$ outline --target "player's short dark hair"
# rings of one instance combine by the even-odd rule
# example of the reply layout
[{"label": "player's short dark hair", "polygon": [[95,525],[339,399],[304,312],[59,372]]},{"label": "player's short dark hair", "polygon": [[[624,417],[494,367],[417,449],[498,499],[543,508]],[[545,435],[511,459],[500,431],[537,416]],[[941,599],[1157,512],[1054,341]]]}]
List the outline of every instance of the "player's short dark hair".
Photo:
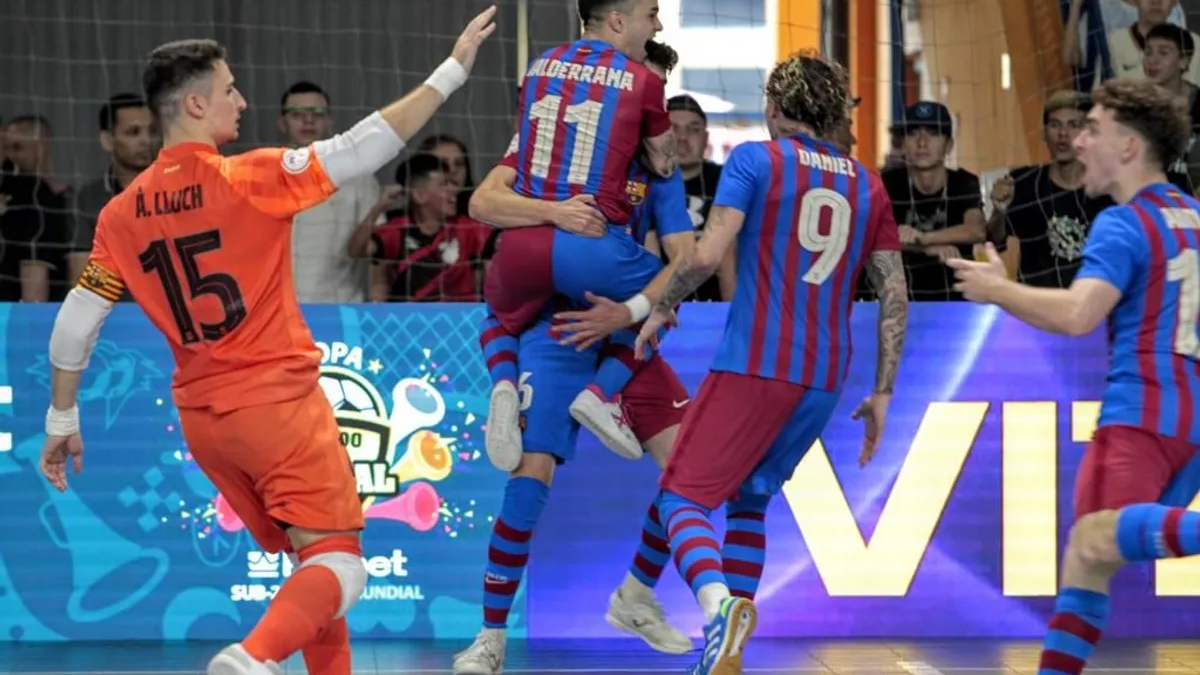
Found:
[{"label": "player's short dark hair", "polygon": [[669,74],[677,65],[679,61],[679,55],[673,48],[664,43],[653,40],[648,40],[645,46],[646,54],[646,63],[657,67]]},{"label": "player's short dark hair", "polygon": [[209,39],[190,39],[166,43],[154,49],[150,54],[142,76],[144,95],[149,107],[156,117],[169,119],[177,115],[177,94],[197,80],[212,75],[216,63],[226,59],[226,50],[220,43]]},{"label": "player's short dark hair", "polygon": [[320,86],[308,80],[302,80],[294,83],[281,95],[280,104],[281,112],[286,112],[287,103],[289,98],[294,95],[301,94],[320,94],[325,100],[327,106],[332,104],[331,99],[327,92]]},{"label": "player's short dark hair", "polygon": [[449,168],[441,159],[434,155],[426,153],[420,153],[412,156],[397,167],[395,178],[396,183],[406,187],[412,188],[435,172],[449,173]]},{"label": "player's short dark hair", "polygon": [[802,51],[777,64],[768,77],[765,89],[766,98],[776,105],[786,117],[811,127],[819,135],[823,135],[837,128],[848,116],[852,98],[849,93],[848,73],[843,66],[812,51]]},{"label": "player's short dark hair", "polygon": [[1195,51],[1195,43],[1190,31],[1174,24],[1161,24],[1150,29],[1145,36],[1145,40],[1157,39],[1172,42],[1186,59],[1191,59]]},{"label": "player's short dark hair", "polygon": [[116,125],[120,110],[147,107],[145,101],[141,95],[126,92],[113,95],[100,109],[98,119],[100,132],[112,132]]},{"label": "player's short dark hair", "polygon": [[580,20],[586,25],[603,19],[611,11],[623,5],[630,5],[634,0],[578,0],[578,12]]},{"label": "player's short dark hair", "polygon": [[1147,144],[1154,161],[1162,168],[1168,167],[1183,156],[1191,134],[1190,123],[1185,100],[1149,81],[1141,80],[1114,80],[1107,81],[1096,87],[1092,94],[1093,104],[1112,112],[1116,122],[1140,136]]}]

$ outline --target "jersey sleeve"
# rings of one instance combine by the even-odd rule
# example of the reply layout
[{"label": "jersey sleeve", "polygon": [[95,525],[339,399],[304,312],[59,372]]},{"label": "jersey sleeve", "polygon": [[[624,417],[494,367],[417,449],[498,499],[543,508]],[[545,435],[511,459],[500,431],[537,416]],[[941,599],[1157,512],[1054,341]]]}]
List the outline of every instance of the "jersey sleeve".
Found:
[{"label": "jersey sleeve", "polygon": [[313,149],[309,146],[295,149],[265,148],[226,158],[222,162],[222,174],[233,190],[247,199],[254,208],[272,217],[282,220],[289,220],[296,214],[320,203],[333,194],[337,188],[330,179]]},{"label": "jersey sleeve", "polygon": [[643,115],[642,134],[644,138],[653,138],[662,135],[671,129],[670,119],[666,109],[665,83],[661,78],[648,70],[642,69],[640,79],[642,83],[642,99],[641,103]]},{"label": "jersey sleeve", "polygon": [[517,166],[519,145],[520,138],[518,132],[513,136],[503,156],[498,165],[510,168],[515,170]]},{"label": "jersey sleeve", "polygon": [[121,229],[119,225],[110,225],[112,218],[102,211],[97,221],[95,234],[87,263],[77,283],[78,287],[92,292],[110,302],[118,302],[125,290],[125,283],[118,267],[116,257],[112,249],[112,239]]},{"label": "jersey sleeve", "polygon": [[1131,222],[1135,217],[1128,208],[1106,210],[1099,215],[1094,222],[1083,252],[1083,262],[1076,279],[1091,278],[1107,282],[1125,294],[1129,286],[1133,281],[1139,260],[1149,260],[1148,252],[1143,250],[1145,240],[1135,223]]},{"label": "jersey sleeve", "polygon": [[742,143],[733,149],[723,167],[715,198],[712,207],[720,206],[734,208],[745,214],[749,212],[756,189],[756,181],[760,168],[765,162],[761,151],[762,145],[758,143]]},{"label": "jersey sleeve", "polygon": [[872,231],[872,238],[869,252],[884,251],[898,251],[902,249],[899,238],[898,225],[895,219],[893,205],[884,185],[877,175],[872,173],[871,177],[872,185],[869,207],[871,211],[870,220]]},{"label": "jersey sleeve", "polygon": [[681,171],[677,168],[673,175],[668,179],[652,178],[650,194],[653,227],[660,238],[668,237],[677,234],[695,232],[687,206],[687,196]]}]

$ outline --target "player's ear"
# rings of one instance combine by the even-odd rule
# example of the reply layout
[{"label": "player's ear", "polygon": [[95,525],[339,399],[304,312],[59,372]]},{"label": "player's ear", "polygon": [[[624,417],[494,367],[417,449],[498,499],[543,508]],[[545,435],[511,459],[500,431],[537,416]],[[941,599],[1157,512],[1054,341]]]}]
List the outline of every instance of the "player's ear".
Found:
[{"label": "player's ear", "polygon": [[278,128],[281,133],[286,135],[288,130],[287,128],[286,119],[285,115],[281,114],[277,119],[277,124]]},{"label": "player's ear", "polygon": [[109,131],[101,131],[99,135],[99,142],[103,149],[108,153],[112,153],[113,149],[114,141],[112,133]]}]

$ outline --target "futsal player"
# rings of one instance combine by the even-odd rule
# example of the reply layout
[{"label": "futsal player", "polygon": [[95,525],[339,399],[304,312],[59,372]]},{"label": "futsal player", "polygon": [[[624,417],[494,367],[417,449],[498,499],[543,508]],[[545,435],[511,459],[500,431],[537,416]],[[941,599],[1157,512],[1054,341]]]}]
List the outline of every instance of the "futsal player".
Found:
[{"label": "futsal player", "polygon": [[[652,234],[656,245],[665,248],[672,261],[684,258],[694,247],[693,227],[687,214],[685,189],[678,169],[667,179],[653,175],[636,161],[631,164],[625,188],[631,206],[628,235],[637,244],[618,260],[594,259],[592,265],[612,264],[611,274],[620,275],[628,262],[647,272],[655,269],[657,273],[633,301],[612,305],[606,317],[610,322],[602,335],[593,321],[562,327],[576,332],[571,341],[585,346],[611,335],[594,380],[572,400],[572,414],[607,446],[622,456],[635,459],[641,457],[641,442],[625,415],[619,396],[639,366],[631,352],[636,332],[627,328],[637,320],[636,299],[654,302],[671,274],[654,255],[642,249]],[[541,226],[553,221],[563,231],[604,236],[606,223],[588,195],[561,202],[526,197],[513,189],[517,179],[517,145],[516,138],[503,159],[485,178],[472,195],[472,216],[503,228],[539,227],[540,247],[524,246],[521,274],[526,277],[538,269],[546,280],[554,276],[556,229]],[[519,461],[522,450],[517,407],[505,402],[515,400],[520,367],[516,359],[517,334],[503,323],[490,306],[480,330],[480,342],[494,387],[485,440],[489,456],[499,469],[511,471]],[[651,41],[645,45],[646,67],[664,81],[678,59],[676,52],[665,44]],[[508,284],[514,272],[494,264],[489,270],[488,285],[493,289]],[[529,313],[546,305],[549,297],[539,293],[522,296],[528,308],[519,313]],[[557,263],[569,273],[579,262],[560,259]],[[607,409],[606,415],[592,412],[597,403]],[[597,298],[586,294],[584,300]]]},{"label": "futsal player", "polygon": [[454,90],[464,85],[481,43],[494,31],[494,6],[473,19],[457,41],[452,54],[420,87],[335,137],[298,149],[269,148],[224,158],[217,148],[235,140],[246,102],[234,84],[224,48],[212,40],[173,41],[154,50],[142,75],[146,99],[164,131],[164,147],[155,162],[100,212],[90,261],[59,311],[48,346],[54,371],[41,469],[53,486],[65,491],[67,459],[78,473],[83,464],[77,391],[99,331],[114,302],[128,289],[172,348],[177,363],[172,393],[189,451],[266,552],[295,551],[298,568],[280,588],[258,624],[243,641],[225,648],[207,665],[210,675],[265,675],[282,673],[278,664],[300,650],[312,675],[350,675],[349,635],[344,617],[367,584],[359,537],[364,517],[333,413],[317,382],[320,354],[303,319],[293,288],[290,247],[292,216],[327,199],[346,181],[374,173],[397,155]]},{"label": "futsal player", "polygon": [[[661,268],[661,263],[624,232],[631,208],[625,189],[630,166],[638,154],[657,174],[668,178],[675,169],[675,144],[665,104],[664,81],[644,66],[646,44],[660,29],[657,0],[578,0],[578,10],[585,27],[582,39],[547,51],[530,64],[523,83],[515,151],[515,190],[521,195],[543,201],[593,203],[611,226],[596,240],[549,228],[523,228],[505,233],[491,262],[484,293],[498,324],[513,336],[524,331],[556,292],[576,302],[585,302],[585,291],[626,301],[637,322],[649,313],[650,303],[640,292]],[[573,412],[613,450],[632,460],[641,458],[641,449],[620,421],[619,406],[588,389],[573,402]],[[500,421],[490,432],[489,455],[497,466],[508,470],[521,455],[512,421],[518,416],[519,400],[515,383],[493,388],[488,418]],[[529,268],[527,261],[551,250],[555,264],[546,268]]]},{"label": "futsal player", "polygon": [[[1109,196],[1118,204],[1101,212],[1092,225],[1081,268],[1068,289],[1033,288],[1006,279],[1003,262],[989,244],[988,262],[950,261],[958,280],[956,286],[969,300],[995,304],[1036,328],[1067,335],[1087,335],[1107,320],[1111,357],[1098,425],[1077,472],[1074,497],[1075,522],[1062,560],[1061,586],[1040,657],[1039,675],[1077,675],[1083,671],[1109,617],[1109,580],[1126,563],[1200,554],[1200,514],[1185,511],[1186,501],[1164,500],[1164,490],[1190,466],[1200,442],[1200,418],[1195,411],[1200,378],[1200,203],[1169,183],[1164,170],[1180,157],[1191,134],[1186,109],[1175,95],[1147,81],[1110,80],[1093,91],[1093,106],[1074,145],[1084,169],[1083,185],[1089,197]],[[1200,485],[1191,485],[1189,499]]]},{"label": "futsal player", "polygon": [[776,495],[830,419],[846,376],[850,353],[849,315],[859,271],[865,263],[879,298],[878,364],[874,390],[854,412],[867,423],[860,463],[868,462],[875,453],[893,390],[907,320],[907,294],[898,236],[889,200],[878,176],[822,138],[843,124],[850,105],[845,69],[818,56],[800,53],[775,66],[768,79],[766,116],[773,141],[739,144],[728,157],[696,255],[680,267],[639,333],[638,351],[668,319],[673,306],[715,272],[727,248],[737,239],[737,283],[724,334],[711,370],[698,391],[661,480],[657,505],[678,569],[698,599],[706,619],[704,653],[692,672],[698,675],[741,674],[741,654],[758,618],[752,600],[731,595],[710,517],[714,508],[746,497]]}]

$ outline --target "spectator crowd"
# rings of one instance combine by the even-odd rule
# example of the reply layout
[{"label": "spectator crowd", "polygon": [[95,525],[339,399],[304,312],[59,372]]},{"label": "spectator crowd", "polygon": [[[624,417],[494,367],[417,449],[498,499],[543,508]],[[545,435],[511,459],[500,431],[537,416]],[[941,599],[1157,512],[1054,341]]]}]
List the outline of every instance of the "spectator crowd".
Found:
[{"label": "spectator crowd", "polygon": [[[1049,160],[1044,164],[976,173],[948,166],[957,134],[972,132],[954,126],[952,112],[936,101],[917,101],[892,128],[892,150],[880,172],[898,223],[912,300],[957,301],[944,260],[978,255],[981,243],[994,242],[1013,276],[1036,286],[1063,287],[1073,281],[1092,220],[1109,202],[1084,195],[1072,141],[1084,128],[1091,87],[1106,78],[1147,78],[1176,93],[1187,106],[1196,129],[1200,122],[1200,59],[1193,59],[1200,37],[1188,30],[1177,0],[1069,0],[1061,57],[1074,74],[1076,88],[1052,93],[1043,103],[1042,134]],[[487,263],[495,248],[497,231],[468,217],[467,205],[474,185],[471,148],[456,136],[436,135],[424,138],[384,185],[371,176],[345,186],[332,198],[294,218],[294,276],[301,303],[394,302],[400,301],[479,302]],[[60,301],[82,271],[90,252],[98,211],[154,161],[160,141],[152,115],[139,93],[116,93],[96,113],[98,140],[109,161],[102,174],[77,186],[64,181],[52,165],[53,124],[43,115],[19,114],[2,121],[0,131],[0,302]],[[699,236],[715,193],[722,167],[708,160],[708,116],[694,97],[682,95],[667,100],[692,222]],[[280,96],[277,125],[283,141],[297,148],[334,134],[331,98],[319,84],[302,80],[286,88]],[[1192,139],[1184,159],[1171,168],[1169,180],[1193,195],[1200,184],[1200,156]],[[733,289],[718,274],[689,299],[714,302],[728,299]],[[849,152],[856,141],[848,124],[832,140]],[[859,297],[869,300],[873,294],[864,277]]]}]

